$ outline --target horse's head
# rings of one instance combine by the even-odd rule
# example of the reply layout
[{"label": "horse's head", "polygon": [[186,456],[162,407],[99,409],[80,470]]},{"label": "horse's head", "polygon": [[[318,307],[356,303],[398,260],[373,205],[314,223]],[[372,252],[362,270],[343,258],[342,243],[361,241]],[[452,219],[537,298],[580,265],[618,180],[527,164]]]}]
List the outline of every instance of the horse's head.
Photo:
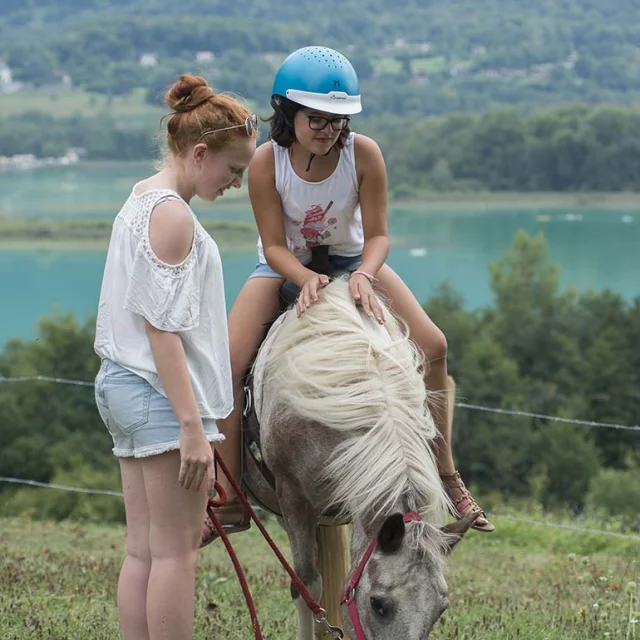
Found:
[{"label": "horse's head", "polygon": [[448,607],[448,590],[445,575],[445,557],[471,526],[475,518],[471,517],[438,530],[422,521],[416,514],[394,514],[385,519],[379,531],[357,563],[343,595],[342,615],[347,635],[355,640],[426,640],[438,619]]}]

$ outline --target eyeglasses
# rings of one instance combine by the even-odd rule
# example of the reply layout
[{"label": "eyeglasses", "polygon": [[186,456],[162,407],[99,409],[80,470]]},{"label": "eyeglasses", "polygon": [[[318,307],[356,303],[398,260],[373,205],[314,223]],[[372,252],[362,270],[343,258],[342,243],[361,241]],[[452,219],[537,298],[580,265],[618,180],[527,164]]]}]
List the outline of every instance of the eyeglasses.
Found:
[{"label": "eyeglasses", "polygon": [[212,133],[220,132],[238,128],[245,127],[246,132],[248,137],[253,137],[254,132],[257,132],[258,128],[258,118],[257,114],[253,114],[248,116],[243,124],[233,126],[219,129],[213,129],[204,131],[198,139],[199,142],[203,137]]},{"label": "eyeglasses", "polygon": [[346,116],[338,116],[331,118],[308,114],[307,112],[303,111],[304,114],[308,119],[309,128],[316,131],[319,131],[323,129],[328,125],[330,125],[333,131],[341,131],[347,128],[350,122],[350,118]]}]

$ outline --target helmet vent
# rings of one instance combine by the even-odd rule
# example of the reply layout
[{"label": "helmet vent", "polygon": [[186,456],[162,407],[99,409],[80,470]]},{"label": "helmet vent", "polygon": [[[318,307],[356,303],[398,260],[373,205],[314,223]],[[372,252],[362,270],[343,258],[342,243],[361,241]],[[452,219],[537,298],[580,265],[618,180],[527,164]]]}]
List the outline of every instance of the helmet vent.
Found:
[{"label": "helmet vent", "polygon": [[328,52],[322,48],[318,47],[312,47],[314,48],[309,48],[301,54],[305,60],[317,60],[326,63],[328,67],[336,69],[344,67],[343,61],[340,56],[336,56],[332,53]]}]

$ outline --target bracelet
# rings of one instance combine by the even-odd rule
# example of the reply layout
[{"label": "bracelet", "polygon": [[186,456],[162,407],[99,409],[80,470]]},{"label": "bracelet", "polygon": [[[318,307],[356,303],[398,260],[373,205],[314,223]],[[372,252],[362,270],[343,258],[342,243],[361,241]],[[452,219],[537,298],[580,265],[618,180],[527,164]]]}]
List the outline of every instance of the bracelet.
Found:
[{"label": "bracelet", "polygon": [[356,270],[351,273],[351,276],[356,275],[361,275],[367,278],[371,283],[379,281],[374,276],[364,271],[360,270]]}]

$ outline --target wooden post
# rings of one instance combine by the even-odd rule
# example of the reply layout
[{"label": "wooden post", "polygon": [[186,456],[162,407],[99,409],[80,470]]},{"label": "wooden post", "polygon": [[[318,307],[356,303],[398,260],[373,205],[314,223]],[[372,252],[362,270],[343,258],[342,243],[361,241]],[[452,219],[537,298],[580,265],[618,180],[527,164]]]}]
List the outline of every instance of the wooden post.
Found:
[{"label": "wooden post", "polygon": [[[329,624],[342,627],[340,608],[340,596],[350,569],[350,525],[342,526],[318,526],[316,530],[317,550],[317,567],[323,581],[323,593],[320,604],[327,612]],[[316,638],[325,638],[323,627],[317,626],[316,631]]]},{"label": "wooden post", "polygon": [[449,433],[451,433],[455,408],[456,390],[456,384],[454,379],[452,376],[448,376],[447,394],[448,410],[448,425]]}]

